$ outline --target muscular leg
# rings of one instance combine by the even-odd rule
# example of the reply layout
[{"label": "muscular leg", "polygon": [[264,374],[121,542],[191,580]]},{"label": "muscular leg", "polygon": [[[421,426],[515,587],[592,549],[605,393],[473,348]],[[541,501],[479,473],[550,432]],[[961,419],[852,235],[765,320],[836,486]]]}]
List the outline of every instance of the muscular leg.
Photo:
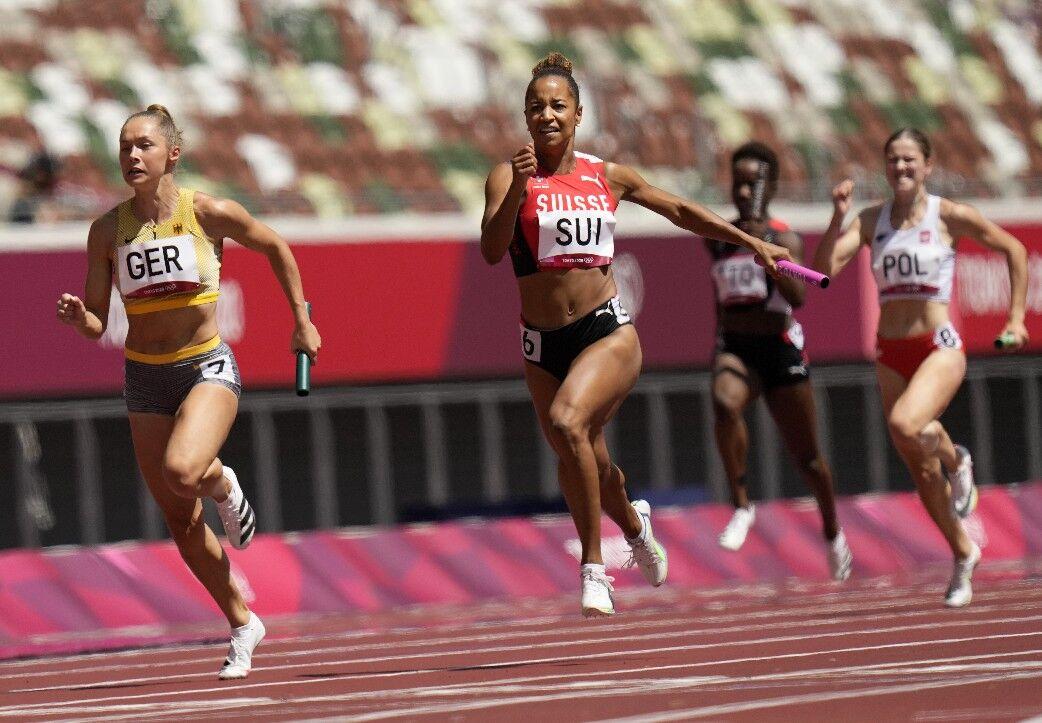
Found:
[{"label": "muscular leg", "polygon": [[815,497],[822,517],[824,536],[830,541],[835,538],[839,530],[836,516],[834,490],[830,467],[821,452],[817,436],[815,403],[810,382],[804,381],[799,383],[774,388],[765,393],[765,399],[783,439],[799,470]]},{"label": "muscular leg", "polygon": [[736,355],[723,353],[715,358],[712,391],[716,441],[731,491],[732,502],[735,507],[749,507],[749,500],[744,480],[747,469],[748,431],[744,416],[745,406],[756,397],[751,373]]},{"label": "muscular leg", "polygon": [[[641,534],[642,524],[636,512],[630,503],[625,488],[625,476],[620,468],[611,461],[602,425],[591,430],[591,440],[599,472],[601,506],[604,511],[620,528],[628,539],[632,539]],[[614,416],[617,406],[609,414],[609,419]]]},{"label": "muscular leg", "polygon": [[890,434],[899,452],[912,474],[919,496],[931,517],[944,536],[957,559],[965,559],[970,553],[973,545],[952,510],[949,490],[942,473],[938,452],[927,452],[923,445],[922,432],[932,425],[948,405],[962,382],[966,367],[965,355],[953,350],[942,349],[934,352],[925,360],[909,382],[884,365],[877,364],[877,372]]},{"label": "muscular leg", "polygon": [[249,621],[249,609],[231,578],[229,561],[217,538],[203,521],[201,500],[174,494],[167,482],[164,466],[169,441],[175,429],[176,419],[161,415],[137,413],[130,413],[129,417],[136,457],[143,476],[153,496],[160,508],[172,537],[188,567],[208,591],[233,627],[244,625]]},{"label": "muscular leg", "polygon": [[626,325],[588,347],[576,358],[564,382],[560,383],[545,371],[531,364],[526,364],[526,379],[543,428],[560,461],[560,483],[582,545],[582,563],[603,564],[600,546],[601,474],[591,440],[596,421],[603,420],[600,427],[610,419],[609,412],[616,408],[635,383],[640,370],[641,354],[636,332],[631,325]]},{"label": "muscular leg", "polygon": [[193,388],[178,410],[163,460],[163,474],[167,484],[173,493],[186,498],[213,497],[219,501],[226,497],[229,483],[223,476],[223,466],[216,456],[226,439],[237,412],[237,398],[232,391],[221,385],[213,383],[200,383]]}]

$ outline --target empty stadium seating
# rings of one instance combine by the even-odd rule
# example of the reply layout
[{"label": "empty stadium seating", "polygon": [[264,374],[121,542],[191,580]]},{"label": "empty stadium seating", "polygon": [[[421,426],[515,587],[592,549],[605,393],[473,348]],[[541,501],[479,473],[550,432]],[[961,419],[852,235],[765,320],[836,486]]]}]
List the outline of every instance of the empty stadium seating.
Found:
[{"label": "empty stadium seating", "polygon": [[[482,182],[492,164],[509,157],[525,140],[521,96],[533,64],[549,50],[560,49],[575,61],[587,114],[579,143],[586,150],[637,166],[655,181],[706,202],[724,197],[727,151],[750,137],[763,140],[782,151],[780,196],[797,201],[822,200],[839,172],[871,177],[881,171],[880,148],[894,127],[914,124],[929,133],[936,146],[939,190],[963,196],[1040,195],[1042,187],[1042,8],[1032,2],[914,2],[910,0],[734,0],[414,0],[298,0],[278,3],[231,0],[10,0],[0,5],[0,166],[10,178],[33,153],[44,148],[64,161],[61,189],[79,215],[92,215],[127,194],[114,170],[117,129],[125,116],[154,102],[166,104],[187,132],[183,182],[240,200],[257,213],[333,216],[374,213],[473,212],[482,205]],[[0,183],[0,211],[9,204],[13,185]]]}]

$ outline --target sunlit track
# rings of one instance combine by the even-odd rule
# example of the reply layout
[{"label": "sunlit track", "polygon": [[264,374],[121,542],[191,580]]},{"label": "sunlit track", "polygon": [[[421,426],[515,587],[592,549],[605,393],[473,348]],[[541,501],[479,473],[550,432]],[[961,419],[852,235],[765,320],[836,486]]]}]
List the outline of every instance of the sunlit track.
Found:
[{"label": "sunlit track", "polygon": [[573,611],[574,600],[527,601],[515,606],[499,603],[432,611],[425,625],[422,608],[389,615],[283,621],[272,625],[272,639],[259,648],[251,678],[236,684],[219,683],[214,676],[225,645],[190,645],[0,663],[0,720],[122,721],[351,719],[500,720],[523,717],[640,720],[800,718],[856,712],[845,719],[882,720],[881,707],[901,718],[936,713],[950,703],[953,716],[980,706],[972,694],[1002,684],[1007,705],[1021,719],[1042,713],[1042,701],[1032,694],[1042,683],[1042,588],[1032,579],[982,576],[971,607],[949,611],[941,608],[936,574],[921,578],[860,580],[848,585],[759,585],[715,591],[623,591],[632,608],[610,620],[584,622]]}]

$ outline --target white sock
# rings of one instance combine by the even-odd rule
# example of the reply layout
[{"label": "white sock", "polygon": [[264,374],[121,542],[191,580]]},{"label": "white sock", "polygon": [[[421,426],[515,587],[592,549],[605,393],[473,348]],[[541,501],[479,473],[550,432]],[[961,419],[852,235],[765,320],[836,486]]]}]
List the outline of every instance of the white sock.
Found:
[{"label": "white sock", "polygon": [[247,623],[241,626],[232,628],[232,635],[242,635],[246,633],[254,624],[256,620],[256,616],[250,611],[249,619]]},{"label": "white sock", "polygon": [[589,563],[581,565],[581,573],[591,572],[596,574],[605,575],[605,564],[595,564]]}]

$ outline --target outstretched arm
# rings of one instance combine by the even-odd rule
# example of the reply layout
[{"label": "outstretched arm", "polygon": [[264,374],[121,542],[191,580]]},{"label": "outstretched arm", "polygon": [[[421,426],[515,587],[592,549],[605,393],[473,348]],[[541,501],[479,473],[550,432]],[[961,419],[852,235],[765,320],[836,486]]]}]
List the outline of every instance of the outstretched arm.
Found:
[{"label": "outstretched arm", "polygon": [[854,258],[862,243],[862,227],[861,214],[857,215],[848,227],[844,230],[842,224],[851,206],[854,186],[853,181],[847,179],[836,186],[832,191],[834,210],[829,226],[816,249],[812,266],[816,270],[829,276],[837,274]]},{"label": "outstretched arm", "polygon": [[88,268],[83,299],[68,293],[63,293],[57,303],[57,318],[62,322],[73,326],[80,334],[89,339],[99,339],[104,333],[107,323],[112,282],[112,270],[109,252],[115,233],[115,213],[109,212],[95,221],[91,226],[88,236]]},{"label": "outstretched arm", "polygon": [[996,224],[987,219],[973,206],[953,202],[945,199],[942,203],[941,216],[953,238],[969,237],[989,248],[1001,252],[1006,256],[1009,273],[1011,292],[1009,316],[1007,322],[999,336],[1010,335],[1012,339],[1011,348],[1022,347],[1028,340],[1029,336],[1024,323],[1028,282],[1027,253],[1021,242]]},{"label": "outstretched arm", "polygon": [[791,260],[791,255],[786,248],[765,242],[750,235],[739,229],[700,204],[682,198],[651,185],[630,167],[620,164],[608,163],[606,170],[606,175],[618,198],[636,203],[666,218],[679,227],[701,236],[729,242],[752,250],[767,270],[773,275],[777,274],[776,263],[781,260]]},{"label": "outstretched arm", "polygon": [[321,344],[321,338],[316,328],[309,318],[298,267],[289,245],[272,229],[254,218],[237,202],[196,193],[195,200],[195,213],[202,227],[211,238],[231,238],[247,248],[265,255],[288,300],[295,319],[295,328],[290,351],[304,351],[314,363]]}]

